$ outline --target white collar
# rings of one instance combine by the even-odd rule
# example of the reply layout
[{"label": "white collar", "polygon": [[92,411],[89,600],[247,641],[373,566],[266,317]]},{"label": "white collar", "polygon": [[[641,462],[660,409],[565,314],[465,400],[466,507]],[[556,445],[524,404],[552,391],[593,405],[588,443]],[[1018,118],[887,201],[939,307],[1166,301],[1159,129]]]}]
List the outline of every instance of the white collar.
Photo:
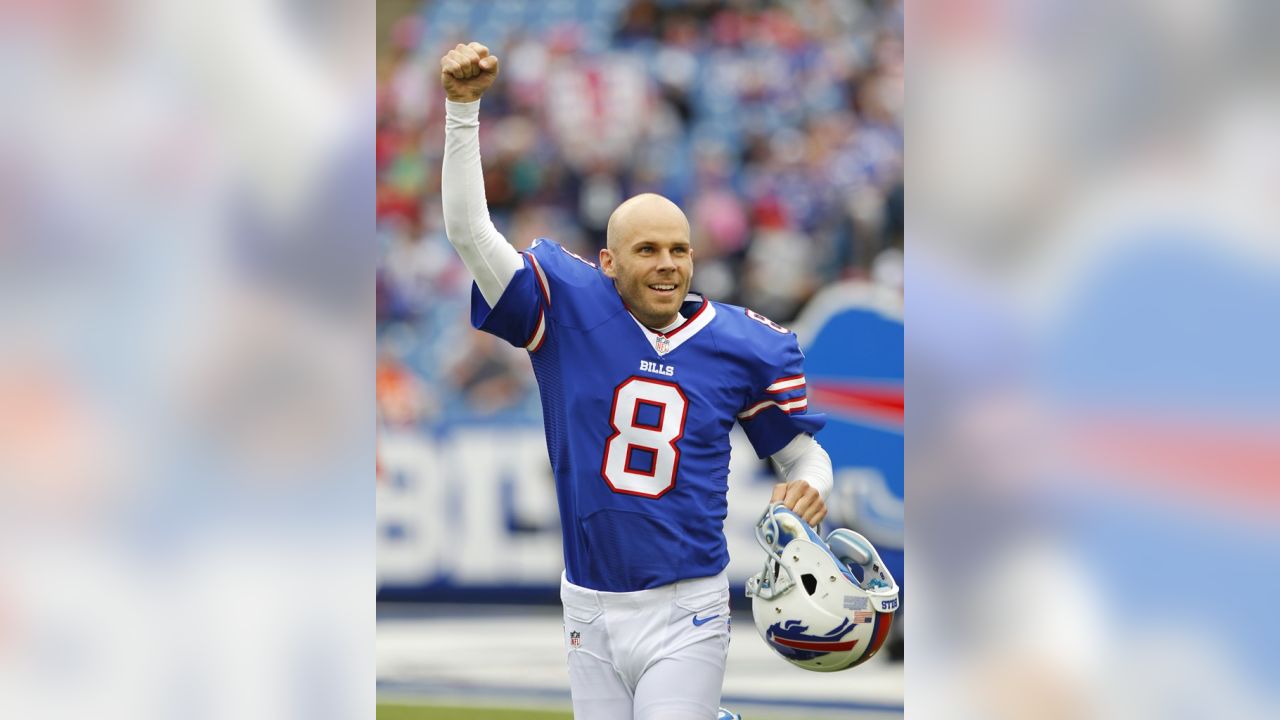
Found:
[{"label": "white collar", "polygon": [[701,296],[691,293],[685,297],[685,302],[701,302],[700,306],[688,319],[678,314],[674,322],[660,330],[655,331],[647,327],[632,315],[633,319],[657,354],[661,356],[673,351],[711,322],[715,315],[715,308],[713,304]]}]

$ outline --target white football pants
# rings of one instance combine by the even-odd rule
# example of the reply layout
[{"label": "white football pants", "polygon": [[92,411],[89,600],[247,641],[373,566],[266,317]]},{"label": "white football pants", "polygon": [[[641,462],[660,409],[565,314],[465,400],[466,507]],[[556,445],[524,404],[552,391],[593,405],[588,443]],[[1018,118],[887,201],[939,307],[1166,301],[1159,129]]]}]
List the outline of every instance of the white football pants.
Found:
[{"label": "white football pants", "polygon": [[687,580],[662,587],[627,593],[596,592],[570,583],[562,575],[561,596],[564,608],[564,632],[575,720],[713,720],[717,715],[725,672],[730,628],[729,590],[725,572],[716,576]]}]

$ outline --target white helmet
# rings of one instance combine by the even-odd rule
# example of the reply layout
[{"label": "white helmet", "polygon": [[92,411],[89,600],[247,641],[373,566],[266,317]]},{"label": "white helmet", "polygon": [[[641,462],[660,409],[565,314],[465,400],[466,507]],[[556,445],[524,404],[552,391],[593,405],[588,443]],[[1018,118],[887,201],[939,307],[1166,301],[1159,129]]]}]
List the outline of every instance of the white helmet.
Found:
[{"label": "white helmet", "polygon": [[847,529],[834,529],[824,541],[797,514],[778,503],[768,508],[755,528],[757,539],[768,555],[763,570],[747,581],[746,594],[753,599],[753,616],[759,633],[773,650],[791,663],[807,670],[830,672],[851,668],[871,658],[886,641],[899,601],[899,588],[872,545],[864,536]]}]

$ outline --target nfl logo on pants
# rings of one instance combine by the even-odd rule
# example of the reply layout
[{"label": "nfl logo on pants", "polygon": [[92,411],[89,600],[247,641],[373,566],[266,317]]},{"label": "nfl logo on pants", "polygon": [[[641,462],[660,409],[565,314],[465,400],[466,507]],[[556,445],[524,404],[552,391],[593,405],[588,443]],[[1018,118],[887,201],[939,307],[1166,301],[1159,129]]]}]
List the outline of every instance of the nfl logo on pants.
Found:
[{"label": "nfl logo on pants", "polygon": [[572,647],[577,648],[581,647],[581,637],[579,631],[570,631],[570,643]]}]

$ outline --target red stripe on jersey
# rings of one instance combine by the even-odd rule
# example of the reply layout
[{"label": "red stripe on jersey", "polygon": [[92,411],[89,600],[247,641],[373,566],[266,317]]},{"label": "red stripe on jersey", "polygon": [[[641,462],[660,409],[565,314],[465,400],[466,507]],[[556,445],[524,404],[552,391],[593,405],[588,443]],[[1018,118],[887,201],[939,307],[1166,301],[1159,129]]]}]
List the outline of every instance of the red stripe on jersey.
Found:
[{"label": "red stripe on jersey", "polygon": [[702,304],[686,321],[676,328],[668,332],[656,334],[671,338],[686,328],[698,318],[705,310],[709,305],[709,301],[703,296]]},{"label": "red stripe on jersey", "polygon": [[548,308],[550,307],[550,295],[544,273],[541,268],[540,264],[531,251],[523,253],[529,258],[533,266],[538,283]]},{"label": "red stripe on jersey", "polygon": [[793,391],[806,387],[806,382],[800,382],[800,383],[777,389],[771,389],[786,383],[790,383],[797,380],[804,381],[805,375],[801,374],[777,379],[766,388],[766,393],[773,394],[778,394]]},{"label": "red stripe on jersey", "polygon": [[546,337],[545,318],[545,312],[539,308],[539,316],[533,332],[529,339],[523,346],[531,353],[537,352],[545,341]]},{"label": "red stripe on jersey", "polygon": [[780,403],[772,400],[768,400],[762,401],[752,406],[738,415],[738,419],[745,420],[750,419],[769,407],[776,407],[788,414],[793,414],[806,409],[808,404],[806,396],[802,395],[800,397]]}]

